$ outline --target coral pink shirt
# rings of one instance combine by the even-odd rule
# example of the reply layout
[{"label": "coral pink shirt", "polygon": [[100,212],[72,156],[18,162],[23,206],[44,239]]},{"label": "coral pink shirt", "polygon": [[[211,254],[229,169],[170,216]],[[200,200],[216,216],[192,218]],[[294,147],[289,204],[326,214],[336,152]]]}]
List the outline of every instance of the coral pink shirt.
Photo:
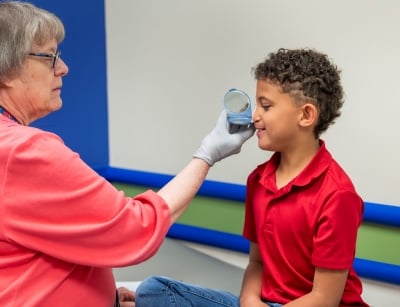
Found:
[{"label": "coral pink shirt", "polygon": [[170,226],[170,214],[167,205],[155,192],[148,191],[133,198],[127,197],[91,169],[54,134],[30,127],[20,125],[0,114],[0,306],[52,306],[81,306],[112,307],[115,299],[115,283],[111,268],[137,264],[149,258],[157,251]]},{"label": "coral pink shirt", "polygon": [[368,306],[361,297],[362,285],[360,280],[352,266],[355,255],[357,232],[362,220],[363,208],[363,201],[356,192],[351,181],[344,171],[335,161],[327,150],[322,140],[321,146],[317,154],[305,169],[295,178],[284,187],[277,190],[275,176],[280,157],[279,153],[275,153],[270,160],[256,168],[248,177],[244,236],[250,240],[257,243],[260,250],[263,264],[262,281],[262,298],[272,302],[287,303],[308,293],[312,290],[315,267],[336,270],[350,270],[341,301],[340,306]]}]

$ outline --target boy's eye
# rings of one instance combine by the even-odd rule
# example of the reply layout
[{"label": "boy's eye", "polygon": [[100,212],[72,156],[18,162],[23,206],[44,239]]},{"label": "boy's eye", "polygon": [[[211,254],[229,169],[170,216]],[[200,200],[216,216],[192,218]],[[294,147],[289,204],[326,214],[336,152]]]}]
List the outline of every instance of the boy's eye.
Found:
[{"label": "boy's eye", "polygon": [[270,105],[261,105],[261,106],[264,110],[268,110],[270,107]]}]

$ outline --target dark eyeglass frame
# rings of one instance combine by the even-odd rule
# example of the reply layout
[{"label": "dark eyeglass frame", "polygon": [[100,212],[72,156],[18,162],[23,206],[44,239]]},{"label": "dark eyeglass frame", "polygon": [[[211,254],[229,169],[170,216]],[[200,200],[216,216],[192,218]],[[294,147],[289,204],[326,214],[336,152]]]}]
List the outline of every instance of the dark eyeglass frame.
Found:
[{"label": "dark eyeglass frame", "polygon": [[55,66],[61,55],[61,50],[57,49],[55,53],[44,53],[28,52],[27,54],[31,56],[34,56],[46,58],[52,58],[52,68],[54,69]]}]

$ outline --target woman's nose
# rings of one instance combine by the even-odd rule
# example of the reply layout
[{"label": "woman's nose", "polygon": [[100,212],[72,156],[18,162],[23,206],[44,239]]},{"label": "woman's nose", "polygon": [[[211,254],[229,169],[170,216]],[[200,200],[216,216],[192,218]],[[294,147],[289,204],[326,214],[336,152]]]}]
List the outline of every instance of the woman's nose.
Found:
[{"label": "woman's nose", "polygon": [[64,62],[62,58],[59,58],[59,59],[56,64],[54,68],[55,74],[58,76],[64,76],[68,74],[69,69],[65,62]]}]

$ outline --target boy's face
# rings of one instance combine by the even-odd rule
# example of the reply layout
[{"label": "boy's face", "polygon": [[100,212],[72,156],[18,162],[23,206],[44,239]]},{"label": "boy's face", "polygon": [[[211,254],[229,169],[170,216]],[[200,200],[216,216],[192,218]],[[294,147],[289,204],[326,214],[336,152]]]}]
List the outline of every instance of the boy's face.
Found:
[{"label": "boy's face", "polygon": [[283,93],[280,85],[264,80],[258,80],[256,91],[256,107],[253,114],[254,123],[257,130],[256,134],[258,138],[258,144],[261,149],[271,151],[285,151],[289,150],[295,146],[300,134],[300,128],[299,123],[303,113],[301,105],[297,105],[292,97],[288,93]]}]

